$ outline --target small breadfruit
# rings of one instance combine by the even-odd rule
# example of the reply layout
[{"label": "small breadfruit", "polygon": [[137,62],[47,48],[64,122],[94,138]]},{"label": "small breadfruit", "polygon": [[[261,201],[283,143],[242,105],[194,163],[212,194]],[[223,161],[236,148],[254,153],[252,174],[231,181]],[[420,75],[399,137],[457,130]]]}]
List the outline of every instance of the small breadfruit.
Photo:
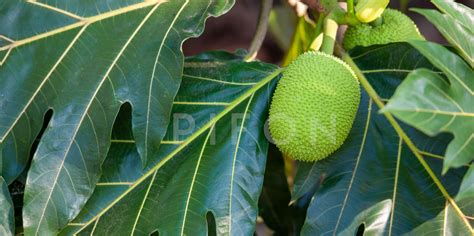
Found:
[{"label": "small breadfruit", "polygon": [[272,99],[269,118],[269,128],[271,135],[277,146],[283,153],[296,160],[307,161],[317,161],[325,158],[338,149],[346,139],[354,121],[360,100],[360,87],[353,71],[340,59],[322,52],[308,52],[301,55],[286,68],[278,84]]},{"label": "small breadfruit", "polygon": [[410,18],[397,10],[389,9],[385,9],[382,15],[382,22],[380,25],[360,24],[354,26],[350,26],[347,30],[344,36],[344,40],[343,44],[345,49],[349,50],[357,46],[362,46],[367,47],[367,46],[399,42],[403,42],[409,40],[422,40],[423,38],[415,24]]}]

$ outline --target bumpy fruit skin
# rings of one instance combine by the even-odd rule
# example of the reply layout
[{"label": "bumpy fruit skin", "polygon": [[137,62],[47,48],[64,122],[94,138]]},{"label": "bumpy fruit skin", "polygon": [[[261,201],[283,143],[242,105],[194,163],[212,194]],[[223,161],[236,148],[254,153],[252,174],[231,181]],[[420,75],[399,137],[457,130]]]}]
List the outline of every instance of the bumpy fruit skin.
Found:
[{"label": "bumpy fruit skin", "polygon": [[320,52],[309,52],[301,55],[286,68],[273,96],[270,109],[269,124],[270,132],[277,146],[283,153],[296,160],[307,161],[317,161],[325,158],[338,149],[347,137],[355,118],[360,100],[360,87],[358,81],[349,66],[336,57]]},{"label": "bumpy fruit skin", "polygon": [[407,16],[396,10],[390,9],[386,9],[382,15],[383,23],[377,26],[373,26],[368,24],[361,24],[349,27],[346,32],[344,38],[344,48],[348,50],[358,46],[362,46],[366,47],[372,45],[385,44],[397,42],[403,42],[409,40],[422,40],[423,38],[413,21]]}]

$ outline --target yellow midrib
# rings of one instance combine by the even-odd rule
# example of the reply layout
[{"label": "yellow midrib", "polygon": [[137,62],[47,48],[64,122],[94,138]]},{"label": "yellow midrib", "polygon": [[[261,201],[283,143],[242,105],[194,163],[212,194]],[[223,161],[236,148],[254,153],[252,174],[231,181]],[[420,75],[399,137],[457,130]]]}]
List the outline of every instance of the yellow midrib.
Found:
[{"label": "yellow midrib", "polygon": [[83,20],[46,32],[39,34],[26,38],[19,40],[17,40],[6,46],[0,47],[0,51],[8,50],[17,47],[42,39],[70,30],[83,26],[87,24],[91,24],[99,21],[119,15],[129,12],[159,4],[168,0],[148,0],[146,1],[131,5],[104,13],[89,17],[83,18]]},{"label": "yellow midrib", "polygon": [[279,75],[282,71],[282,69],[276,69],[275,71],[263,79],[257,84],[248,90],[240,96],[216,116],[210,120],[202,127],[185,140],[174,150],[153,167],[150,169],[139,178],[133,182],[131,186],[106,206],[91,219],[84,223],[83,227],[78,230],[75,234],[78,234],[88,226],[94,222],[98,219],[116,204],[119,202],[133,190],[154,173],[181,151],[191,143],[202,134],[212,127],[215,123],[221,119],[235,108],[245,100],[251,96],[257,91],[267,84]]}]

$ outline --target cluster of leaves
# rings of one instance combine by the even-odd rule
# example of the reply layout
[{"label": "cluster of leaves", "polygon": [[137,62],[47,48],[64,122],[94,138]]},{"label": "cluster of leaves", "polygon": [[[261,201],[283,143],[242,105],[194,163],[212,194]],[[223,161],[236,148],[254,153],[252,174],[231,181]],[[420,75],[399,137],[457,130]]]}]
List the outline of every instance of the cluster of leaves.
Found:
[{"label": "cluster of leaves", "polygon": [[[184,59],[180,46],[185,39],[199,35],[207,18],[225,13],[233,4],[232,0],[211,1],[177,0],[124,1],[117,0],[108,2],[42,1],[4,1],[0,8],[0,30],[0,236],[23,232],[28,235],[72,234],[91,235],[152,234],[191,235],[222,234],[250,235],[255,232],[257,216],[261,216],[270,228],[281,234],[300,233],[305,235],[366,233],[371,234],[417,234],[421,233],[471,235],[474,211],[473,126],[473,53],[472,10],[454,2],[434,1],[443,13],[433,10],[418,10],[434,23],[454,47],[457,53],[435,43],[413,42],[353,49],[350,54],[355,66],[369,82],[376,95],[364,91],[355,123],[346,143],[328,159],[314,164],[299,163],[293,186],[288,186],[280,153],[269,143],[265,129],[269,103],[281,70],[276,66],[260,62],[244,62],[244,53],[211,52]],[[399,126],[390,114],[407,123]],[[300,30],[315,29],[301,24]]]},{"label": "cluster of leaves", "polygon": [[472,28],[474,16],[474,11],[464,5],[438,0],[433,1],[443,13],[434,10],[414,9],[429,19],[453,46],[460,56],[444,47],[433,43],[412,42],[413,46],[417,49],[437,67],[439,71],[424,69],[418,69],[411,72],[387,105],[385,110],[395,115],[403,121],[417,128],[430,136],[434,136],[442,132],[449,132],[455,137],[447,148],[444,159],[443,173],[447,172],[449,168],[469,165],[469,171],[466,176],[457,199],[474,198],[474,168],[471,164],[474,159],[474,125],[474,105],[474,73],[473,69],[474,63],[474,37],[474,32]]}]

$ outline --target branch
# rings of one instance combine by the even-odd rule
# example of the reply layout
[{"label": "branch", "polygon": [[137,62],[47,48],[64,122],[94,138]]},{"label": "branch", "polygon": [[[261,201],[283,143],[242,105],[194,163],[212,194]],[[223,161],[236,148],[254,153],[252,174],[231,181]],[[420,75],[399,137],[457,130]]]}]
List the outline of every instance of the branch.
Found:
[{"label": "branch", "polygon": [[250,46],[249,51],[247,55],[244,59],[246,61],[251,61],[255,59],[262,45],[266,35],[268,27],[268,23],[270,12],[272,8],[273,2],[273,0],[262,0],[262,3],[259,16],[256,32]]}]

